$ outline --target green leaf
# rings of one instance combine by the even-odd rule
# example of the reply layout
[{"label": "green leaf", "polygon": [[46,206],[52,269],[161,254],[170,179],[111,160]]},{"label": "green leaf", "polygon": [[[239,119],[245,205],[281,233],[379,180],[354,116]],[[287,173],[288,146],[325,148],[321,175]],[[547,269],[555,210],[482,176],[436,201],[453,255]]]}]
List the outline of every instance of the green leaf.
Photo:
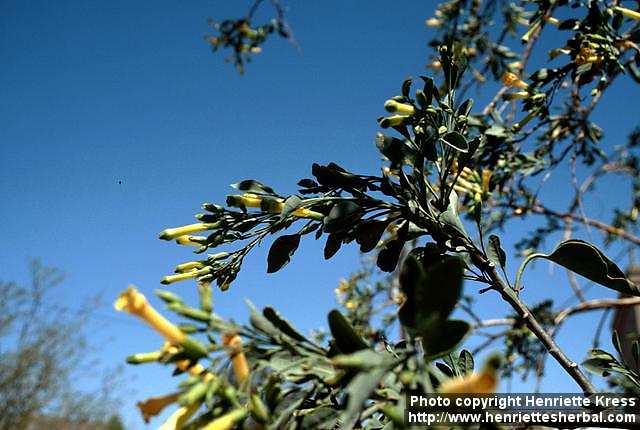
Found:
[{"label": "green leaf", "polygon": [[446,133],[442,138],[442,141],[456,150],[463,153],[467,153],[469,150],[469,145],[465,137],[461,134],[455,131]]},{"label": "green leaf", "polygon": [[290,196],[284,201],[282,210],[280,216],[281,219],[284,219],[297,209],[302,203],[302,199],[295,195]]},{"label": "green leaf", "polygon": [[447,226],[452,228],[458,232],[466,237],[469,237],[459,217],[457,208],[458,204],[458,198],[457,193],[451,189],[449,197],[449,204],[446,210],[439,215],[439,220]]},{"label": "green leaf", "polygon": [[601,376],[608,376],[613,372],[625,374],[630,372],[622,366],[614,356],[607,352],[599,349],[593,349],[589,351],[588,357],[582,364],[588,371]]},{"label": "green leaf", "polygon": [[352,429],[362,411],[364,403],[370,396],[373,391],[378,385],[387,372],[387,368],[381,368],[376,368],[367,372],[361,372],[356,375],[346,387],[346,392],[348,396],[347,405],[346,409],[340,417],[341,429]]},{"label": "green leaf", "polygon": [[360,246],[360,252],[366,253],[369,252],[375,248],[381,239],[390,221],[382,220],[363,221],[356,229],[356,241]]},{"label": "green leaf", "polygon": [[274,191],[271,187],[267,186],[256,180],[248,179],[249,180],[244,180],[234,184],[231,184],[232,187],[237,189],[240,191],[257,194],[264,194],[275,195]]},{"label": "green leaf", "polygon": [[468,99],[461,103],[456,112],[457,116],[458,115],[468,116],[470,112],[473,105],[473,99]]},{"label": "green leaf", "polygon": [[635,362],[636,368],[640,363],[640,343],[637,339],[632,342],[632,354]]},{"label": "green leaf", "polygon": [[308,339],[297,330],[288,320],[284,318],[274,309],[270,307],[265,307],[263,310],[263,315],[268,320],[276,327],[285,334],[294,339],[303,342],[308,342]]},{"label": "green leaf", "polygon": [[359,205],[349,200],[341,200],[333,205],[328,215],[323,219],[324,231],[328,233],[333,233],[345,230],[352,226],[354,222],[358,220],[362,213],[361,209]]},{"label": "green leaf", "polygon": [[640,290],[637,285],[627,279],[623,271],[613,262],[609,259],[596,247],[584,241],[571,239],[563,242],[550,254],[535,253],[527,257],[519,268],[516,278],[516,290],[520,289],[524,270],[529,262],[537,258],[544,258],[562,266],[596,283],[625,294],[640,296]]},{"label": "green leaf", "polygon": [[398,263],[405,241],[403,240],[395,239],[387,242],[384,246],[380,251],[377,258],[377,265],[382,271],[387,272],[392,272],[396,267]]},{"label": "green leaf", "polygon": [[326,241],[324,249],[324,257],[326,261],[331,258],[338,252],[342,245],[343,235],[339,233],[333,233],[328,235]]},{"label": "green leaf", "polygon": [[464,349],[459,353],[458,363],[461,370],[464,374],[469,374],[473,372],[474,368],[474,360],[472,354],[468,350]]},{"label": "green leaf", "polygon": [[442,255],[429,255],[430,261],[419,261],[413,252],[405,260],[399,279],[400,287],[406,298],[399,310],[399,317],[402,324],[416,334],[421,334],[427,331],[430,327],[447,319],[459,300],[461,294],[463,282],[463,261],[457,257]]},{"label": "green leaf", "polygon": [[409,78],[405,79],[402,85],[401,90],[402,95],[406,98],[410,97],[409,96],[411,86],[412,82],[412,78],[410,76]]},{"label": "green leaf", "polygon": [[291,235],[283,235],[277,238],[273,243],[269,251],[267,259],[268,264],[267,273],[275,273],[283,267],[289,262],[291,257],[298,248],[300,241],[300,235],[296,234]]},{"label": "green leaf", "polygon": [[422,345],[426,357],[431,358],[435,358],[449,353],[455,349],[464,339],[470,331],[471,327],[467,322],[460,320],[446,320],[430,327],[422,335]]},{"label": "green leaf", "polygon": [[622,349],[619,336],[616,330],[613,330],[612,337],[612,344],[618,353],[622,355]]},{"label": "green leaf", "polygon": [[329,327],[338,349],[342,354],[349,354],[369,347],[365,340],[355,332],[351,324],[339,311],[334,309],[328,315],[328,319]]},{"label": "green leaf", "polygon": [[502,248],[499,237],[495,235],[490,235],[488,239],[488,246],[486,252],[490,262],[504,269],[506,265],[506,254]]},{"label": "green leaf", "polygon": [[279,329],[270,322],[263,314],[259,313],[255,307],[252,303],[247,301],[247,305],[249,306],[250,310],[250,322],[253,327],[259,331],[265,334],[274,339],[278,337],[281,333]]},{"label": "green leaf", "polygon": [[395,361],[391,355],[385,352],[381,353],[368,348],[349,354],[345,354],[336,356],[331,359],[331,363],[336,367],[340,368],[364,370],[369,370],[376,367],[390,365]]},{"label": "green leaf", "polygon": [[335,163],[330,163],[325,166],[314,163],[312,166],[312,173],[316,178],[320,185],[331,187],[351,188],[362,189],[366,188],[367,182],[361,178],[347,171]]}]

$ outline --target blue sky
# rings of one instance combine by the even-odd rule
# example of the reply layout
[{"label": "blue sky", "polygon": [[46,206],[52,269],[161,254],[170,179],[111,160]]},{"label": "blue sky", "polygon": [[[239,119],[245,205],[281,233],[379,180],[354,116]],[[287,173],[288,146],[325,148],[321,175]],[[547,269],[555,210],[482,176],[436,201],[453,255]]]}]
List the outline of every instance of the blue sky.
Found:
[{"label": "blue sky", "polygon": [[[387,2],[289,2],[289,18],[302,52],[281,40],[272,40],[241,77],[203,42],[207,18],[239,17],[245,11],[243,2],[195,1],[184,3],[161,1],[151,3],[116,1],[55,2],[5,1],[0,4],[0,204],[2,246],[0,252],[2,279],[25,281],[28,257],[38,257],[70,274],[56,299],[74,306],[101,292],[105,303],[93,313],[89,329],[104,364],[120,363],[130,353],[155,349],[161,340],[130,317],[113,313],[110,302],[129,282],[137,285],[149,296],[176,263],[190,259],[189,251],[155,239],[164,227],[189,223],[203,201],[221,202],[230,191],[229,184],[247,178],[261,179],[284,194],[294,191],[297,179],[309,176],[311,163],[335,161],[355,172],[376,173],[380,163],[373,141],[384,99],[396,94],[405,76],[424,74],[428,35],[424,22],[433,6],[417,1],[391,5]],[[249,256],[241,275],[228,293],[215,295],[216,312],[242,321],[246,314],[245,297],[260,305],[273,304],[305,331],[325,325],[325,314],[334,304],[333,287],[360,261],[355,249],[346,247],[328,264],[322,262],[322,244],[307,238],[286,270],[266,276],[266,246]],[[637,89],[628,82],[613,85],[608,106],[595,114],[607,132],[606,145],[620,144],[633,124],[632,112],[638,108]],[[137,395],[125,401],[123,414],[131,428],[144,428],[133,407],[135,400],[170,391],[177,381],[170,380],[167,368],[148,366],[125,368],[124,377]],[[563,271],[539,263],[527,279],[539,289],[526,292],[532,302],[549,294],[561,300],[570,296]],[[592,315],[564,327],[559,340],[579,361],[596,324]],[[588,203],[591,216],[606,215],[606,206],[623,195],[613,185]],[[569,175],[561,170],[551,180],[560,187],[548,194],[556,208],[563,209]],[[476,305],[487,316],[501,316],[506,309],[496,296],[484,295]],[[573,391],[573,384],[551,364],[549,391]],[[504,233],[508,245],[531,223],[517,223]],[[188,298],[195,298],[193,285],[181,284],[171,287]],[[580,231],[577,236],[589,239],[589,231]],[[596,296],[609,294],[597,288]],[[509,260],[511,270],[518,261]]]}]

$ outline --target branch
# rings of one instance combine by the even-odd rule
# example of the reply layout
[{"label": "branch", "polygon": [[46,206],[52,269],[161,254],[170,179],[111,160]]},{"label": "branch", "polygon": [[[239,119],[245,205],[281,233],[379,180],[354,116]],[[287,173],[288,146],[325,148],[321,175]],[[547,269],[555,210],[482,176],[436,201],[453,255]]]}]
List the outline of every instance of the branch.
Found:
[{"label": "branch", "polygon": [[571,307],[569,307],[559,312],[554,319],[554,323],[557,325],[561,324],[566,318],[573,314],[596,310],[624,307],[627,306],[640,305],[640,297],[627,297],[629,298],[609,299],[597,299],[583,302]]},{"label": "branch", "polygon": [[504,300],[509,303],[526,325],[544,346],[549,353],[574,380],[581,388],[586,396],[596,393],[596,389],[580,369],[577,363],[568,358],[564,352],[559,347],[552,337],[546,331],[532,314],[525,304],[517,295],[505,282],[498,273],[495,266],[489,262],[479,250],[476,250],[473,256],[475,261],[482,267],[492,282],[492,288],[499,292]]},{"label": "branch", "polygon": [[[530,213],[541,215],[550,216],[566,221],[576,221],[596,228],[611,235],[615,235],[637,245],[640,245],[640,238],[630,233],[623,229],[615,227],[598,220],[576,215],[568,212],[564,213],[553,210],[539,204],[536,204],[529,208],[515,208],[518,209],[528,209]],[[510,205],[502,205],[504,206],[511,207]],[[522,215],[528,212],[523,211]]]}]

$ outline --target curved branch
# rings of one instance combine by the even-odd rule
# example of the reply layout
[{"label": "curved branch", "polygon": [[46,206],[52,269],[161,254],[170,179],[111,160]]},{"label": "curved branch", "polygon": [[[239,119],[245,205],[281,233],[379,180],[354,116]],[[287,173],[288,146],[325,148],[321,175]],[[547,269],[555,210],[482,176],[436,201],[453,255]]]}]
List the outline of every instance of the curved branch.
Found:
[{"label": "curved branch", "polygon": [[640,305],[640,297],[627,297],[629,298],[609,299],[596,299],[579,303],[577,305],[566,308],[558,313],[554,319],[554,323],[557,325],[561,324],[566,318],[574,314],[584,312],[604,309],[624,307],[627,306]]}]

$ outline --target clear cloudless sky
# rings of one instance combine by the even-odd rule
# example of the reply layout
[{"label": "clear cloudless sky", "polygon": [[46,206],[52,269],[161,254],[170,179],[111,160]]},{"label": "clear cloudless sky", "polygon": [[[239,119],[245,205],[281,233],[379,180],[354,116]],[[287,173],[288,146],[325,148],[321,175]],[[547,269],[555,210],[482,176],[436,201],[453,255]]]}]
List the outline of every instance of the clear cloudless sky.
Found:
[{"label": "clear cloudless sky", "polygon": [[[284,194],[294,192],[297,179],[309,176],[311,163],[335,161],[353,171],[376,174],[380,162],[373,141],[384,100],[397,92],[404,77],[425,73],[428,33],[424,23],[435,4],[430,2],[327,2],[289,1],[288,19],[294,29],[301,51],[275,37],[241,76],[203,41],[207,18],[239,17],[248,9],[249,2],[211,1],[174,2],[8,0],[0,3],[0,249],[1,279],[27,281],[26,263],[31,256],[67,271],[69,277],[54,298],[75,308],[99,292],[105,299],[90,317],[88,328],[104,366],[122,363],[127,354],[156,349],[162,340],[130,316],[114,313],[110,303],[129,283],[134,283],[160,308],[152,292],[176,263],[190,259],[190,251],[156,239],[160,229],[190,223],[204,201],[221,202],[230,191],[229,184],[247,178],[261,179]],[[332,291],[338,280],[357,266],[360,256],[348,246],[328,263],[322,261],[322,244],[307,237],[290,265],[278,274],[266,276],[266,246],[249,256],[239,277],[227,294],[215,293],[216,312],[243,321],[246,315],[245,297],[260,305],[273,304],[305,331],[324,326],[326,312],[335,305]],[[123,414],[129,428],[145,428],[133,406],[137,400],[171,391],[176,384],[167,368],[152,365],[124,369],[125,388],[135,393],[124,400]],[[633,124],[638,92],[631,83],[614,84],[606,110],[598,109],[597,118],[607,133],[606,145],[620,144]],[[561,301],[570,296],[564,273],[541,263],[527,278],[541,290],[526,292],[532,302],[550,295]],[[594,317],[582,317],[562,330],[559,341],[579,361],[595,328]],[[550,391],[574,391],[574,385],[550,360],[548,381],[542,387]],[[560,186],[548,194],[557,208],[564,209],[570,179],[565,170],[551,179]],[[482,315],[498,317],[507,310],[495,295],[483,295],[475,306]],[[594,216],[606,215],[606,205],[621,198],[622,190],[607,188],[589,206]],[[519,222],[503,233],[510,246],[531,222]],[[195,299],[194,286],[185,282],[171,287],[189,299]],[[577,236],[598,239],[598,232],[579,231]],[[267,4],[260,16],[271,16]],[[510,258],[511,271],[518,262]]]}]

